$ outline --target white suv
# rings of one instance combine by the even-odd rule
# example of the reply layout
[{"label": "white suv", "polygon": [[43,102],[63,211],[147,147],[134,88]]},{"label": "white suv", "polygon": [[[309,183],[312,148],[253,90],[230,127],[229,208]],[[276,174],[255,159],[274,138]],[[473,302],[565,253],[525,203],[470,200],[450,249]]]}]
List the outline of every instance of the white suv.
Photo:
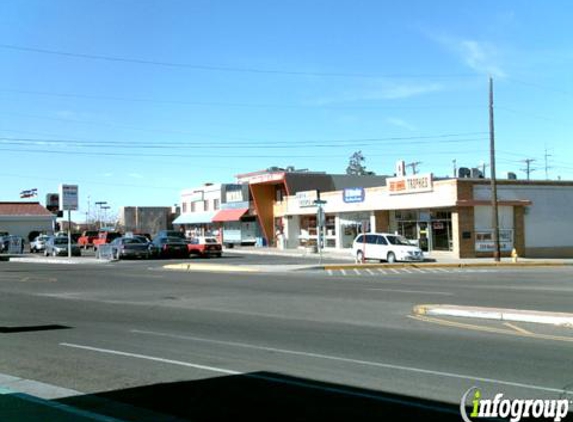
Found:
[{"label": "white suv", "polygon": [[384,261],[391,263],[398,261],[423,261],[424,259],[422,250],[408,242],[408,240],[402,236],[388,233],[365,233],[357,236],[353,242],[352,253],[358,262],[368,259],[374,259]]}]

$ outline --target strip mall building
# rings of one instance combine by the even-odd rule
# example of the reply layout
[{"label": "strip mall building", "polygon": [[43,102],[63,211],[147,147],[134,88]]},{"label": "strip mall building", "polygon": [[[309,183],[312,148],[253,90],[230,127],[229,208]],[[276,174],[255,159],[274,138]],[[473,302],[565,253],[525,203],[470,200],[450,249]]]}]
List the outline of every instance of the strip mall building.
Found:
[{"label": "strip mall building", "polygon": [[[361,178],[344,179],[345,188],[330,190],[321,189],[316,182],[316,175],[266,171],[237,176],[239,183],[248,183],[255,212],[267,244],[282,248],[313,247],[317,241],[317,209],[318,189],[324,212],[324,248],[329,249],[350,249],[355,236],[362,231],[397,232],[409,239],[417,241],[421,248],[432,253],[442,253],[461,258],[491,256],[493,249],[493,231],[490,181],[486,179],[453,178],[435,179],[429,174],[387,178],[380,186],[370,187],[360,183]],[[573,225],[570,221],[570,208],[573,203],[573,182],[504,180],[498,180],[498,209],[501,251],[507,255],[514,247],[521,257],[573,257]]]}]

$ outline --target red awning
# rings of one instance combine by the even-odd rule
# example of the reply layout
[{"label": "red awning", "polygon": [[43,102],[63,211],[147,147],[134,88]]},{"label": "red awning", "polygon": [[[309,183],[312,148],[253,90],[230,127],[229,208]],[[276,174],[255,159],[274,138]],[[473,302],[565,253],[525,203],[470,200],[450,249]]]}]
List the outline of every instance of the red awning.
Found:
[{"label": "red awning", "polygon": [[241,208],[237,209],[228,209],[219,211],[212,219],[213,222],[220,222],[239,221],[242,216],[248,211],[248,208]]}]

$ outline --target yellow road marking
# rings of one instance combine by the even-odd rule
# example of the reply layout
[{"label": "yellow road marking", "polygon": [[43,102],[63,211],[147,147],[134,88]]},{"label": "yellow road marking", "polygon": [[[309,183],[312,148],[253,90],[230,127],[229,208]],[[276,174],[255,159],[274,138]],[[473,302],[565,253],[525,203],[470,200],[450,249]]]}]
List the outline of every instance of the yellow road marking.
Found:
[{"label": "yellow road marking", "polygon": [[509,330],[492,327],[450,321],[431,317],[415,315],[408,315],[409,318],[420,321],[444,326],[460,328],[469,330],[509,335],[513,336],[531,338],[541,340],[550,340],[568,342],[573,342],[573,337],[549,335],[526,332],[526,330],[519,331]]},{"label": "yellow road marking", "polygon": [[530,335],[535,334],[531,332],[515,325],[511,323],[507,322],[505,322],[504,325],[513,329],[524,334]]}]

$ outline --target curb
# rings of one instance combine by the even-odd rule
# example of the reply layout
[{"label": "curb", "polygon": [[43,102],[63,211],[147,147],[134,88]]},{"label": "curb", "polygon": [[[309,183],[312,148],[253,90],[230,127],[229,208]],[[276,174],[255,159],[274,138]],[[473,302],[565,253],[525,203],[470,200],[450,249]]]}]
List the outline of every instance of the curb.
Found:
[{"label": "curb", "polygon": [[200,271],[223,272],[244,272],[255,273],[260,272],[259,270],[254,268],[242,266],[221,265],[213,264],[197,264],[195,263],[191,264],[181,263],[179,264],[170,264],[164,265],[161,267],[168,270],[185,271]]},{"label": "curb", "polygon": [[70,259],[66,257],[58,258],[23,258],[19,257],[17,258],[13,257],[8,260],[11,262],[32,263],[51,264],[79,265],[86,264],[98,264],[107,263],[110,261],[99,260],[92,258],[80,258],[74,257]]},{"label": "curb", "polygon": [[519,262],[515,263],[511,262],[488,262],[481,263],[477,262],[473,263],[435,263],[431,262],[423,263],[415,263],[381,264],[337,264],[320,266],[319,268],[326,270],[331,270],[375,268],[460,268],[483,267],[548,267],[555,266],[560,267],[573,265],[573,263],[565,262],[561,261],[557,262],[545,261],[541,261],[537,262]]},{"label": "curb", "polygon": [[471,318],[486,319],[503,321],[524,322],[546,324],[570,327],[573,327],[573,313],[539,311],[531,310],[524,310],[497,308],[477,307],[467,306],[422,304],[424,305],[416,305],[413,309],[414,315],[421,316],[445,316]]}]

